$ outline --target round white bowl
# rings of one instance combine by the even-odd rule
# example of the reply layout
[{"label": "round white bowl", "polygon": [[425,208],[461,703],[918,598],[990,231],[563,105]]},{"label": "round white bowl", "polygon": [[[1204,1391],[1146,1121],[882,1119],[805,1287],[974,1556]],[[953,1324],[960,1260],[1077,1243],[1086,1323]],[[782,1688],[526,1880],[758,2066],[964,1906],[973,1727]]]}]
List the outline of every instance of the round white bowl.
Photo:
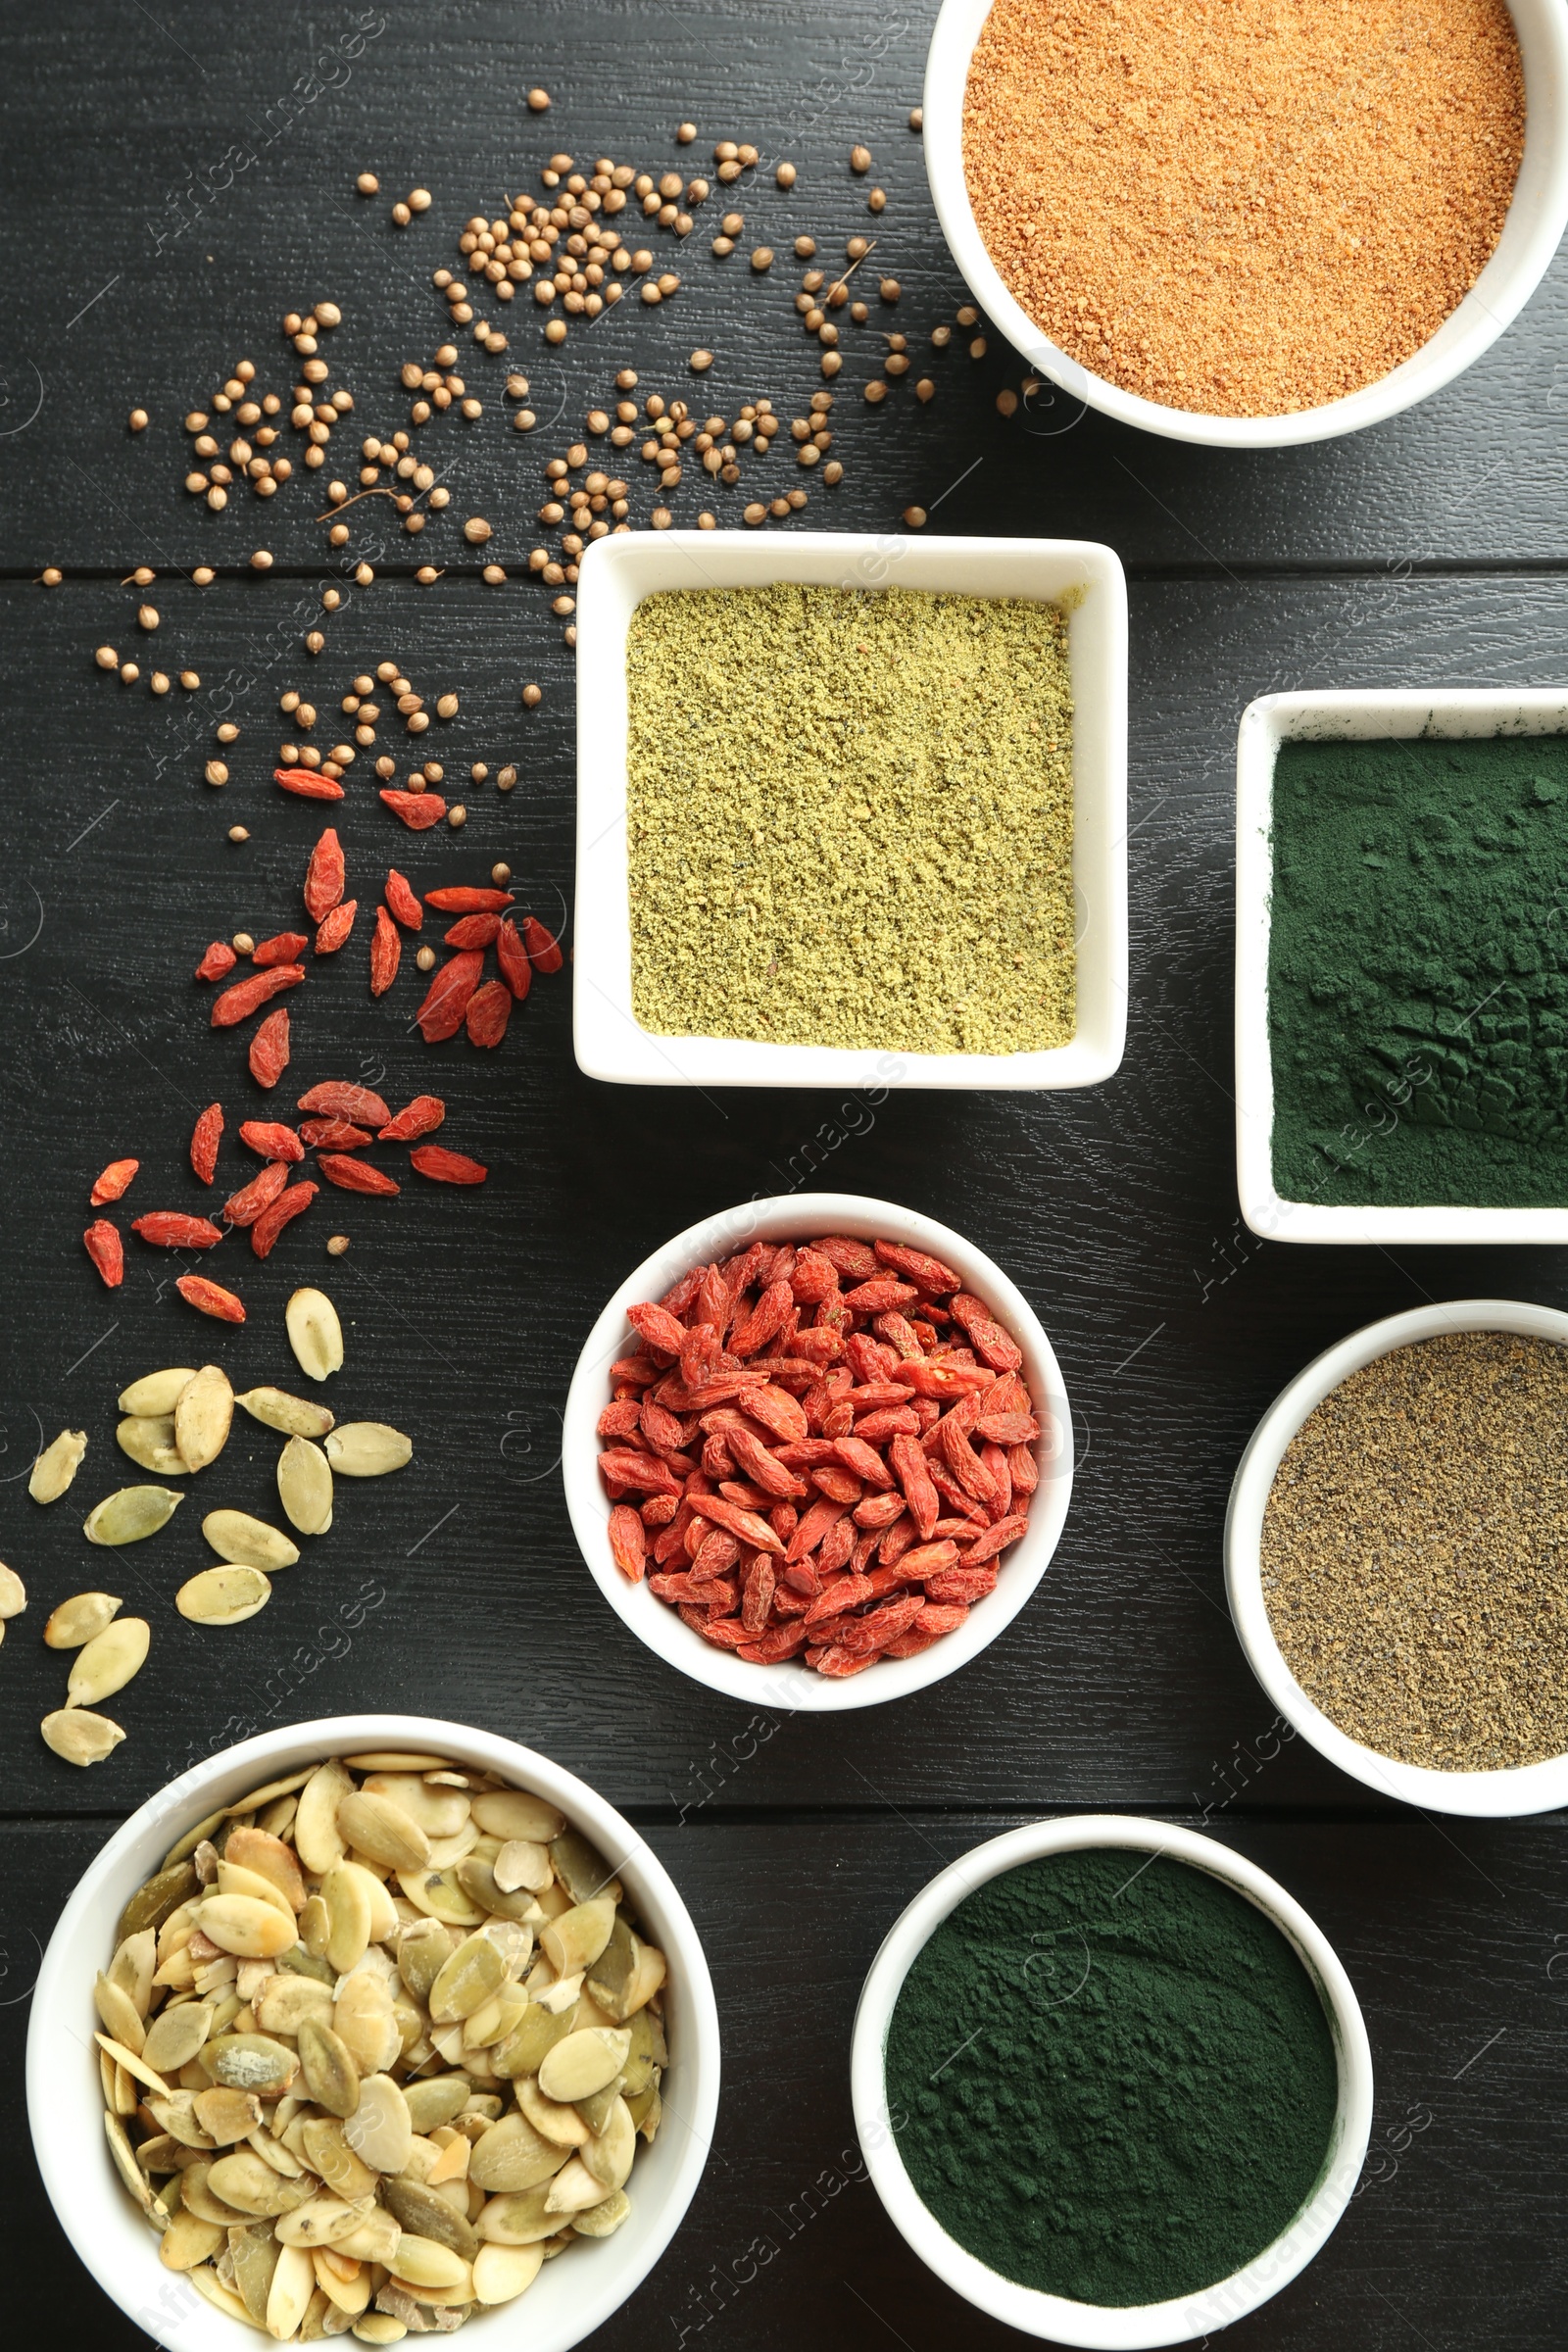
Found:
[{"label": "round white bowl", "polygon": [[[1057,1361],[1043,1328],[1022,1294],[989,1257],[947,1226],[904,1207],[850,1194],[819,1193],[746,1201],[685,1230],[638,1267],[614,1292],[589,1336],[573,1375],[564,1415],[562,1459],[567,1503],[578,1544],[601,1591],[622,1621],[650,1649],[694,1680],[738,1699],[791,1710],[833,1711],[863,1707],[917,1691],[959,1668],[995,1640],[1030,1599],[1056,1546],[1070,1500],[1073,1460],[1071,1417]],[[763,1668],[711,1646],[643,1584],[630,1586],[613,1565],[608,1540],[609,1500],[598,1473],[597,1420],[610,1398],[609,1365],[633,1343],[625,1312],[629,1304],[661,1298],[691,1267],[733,1254],[757,1239],[778,1242],[833,1233],[889,1240],[929,1251],[958,1270],[966,1288],[990,1303],[1023,1352],[1022,1372],[1042,1416],[1043,1434],[1037,1449],[1041,1475],[1024,1536],[1003,1555],[997,1589],[972,1608],[966,1623],[912,1659],[883,1659],[866,1672],[843,1681],[826,1680],[795,1660]]]},{"label": "round white bowl", "polygon": [[[934,1879],[896,1921],[872,1963],[857,2010],[852,2048],[852,2093],[858,2134],[871,2179],[890,2217],[912,2249],[949,2285],[984,2312],[1028,2335],[1067,2345],[1127,2352],[1204,2338],[1266,2302],[1303,2269],[1331,2234],[1351,2195],[1365,2155],[1372,2117],[1373,2075],[1366,2032],[1354,1990],[1333,1948],[1305,1911],[1266,1873],[1214,1839],[1178,1826],[1119,1815],[1079,1815],[1034,1824],[1003,1835],[973,1849]],[[885,2055],[888,2030],[908,1968],[943,1919],[988,1880],[1047,1854],[1105,1846],[1165,1855],[1208,1872],[1247,1897],[1286,1935],[1315,1984],[1331,2026],[1338,2067],[1339,2102],[1329,2146],[1317,2184],[1285,2232],[1239,2272],[1198,2293],[1152,2305],[1111,2307],[1089,2304],[1029,2288],[995,2272],[955,2241],[921,2199],[905,2168],[888,2111]]]},{"label": "round white bowl", "polygon": [[1342,1770],[1387,1796],[1429,1811],[1471,1816],[1506,1817],[1549,1810],[1568,1804],[1568,1754],[1522,1767],[1481,1772],[1445,1771],[1398,1762],[1353,1740],[1319,1709],[1295,1679],[1274,1637],[1262,1592],[1260,1550],[1264,1507],[1284,1452],[1308,1415],[1347,1377],[1381,1356],[1410,1343],[1458,1332],[1493,1331],[1534,1337],[1568,1347],[1568,1313],[1519,1301],[1479,1299],[1440,1303],[1386,1318],[1355,1332],[1316,1358],[1284,1390],[1260,1421],[1240,1460],[1231,1491],[1224,1538],[1227,1590],[1232,1619],[1249,1663],[1271,1701],[1300,1735]]},{"label": "round white bowl", "polygon": [[416,1716],[368,1714],[298,1724],[265,1733],[203,1760],[144,1803],[105,1845],[76,1886],[51,1937],[33,1993],[26,2055],[28,2116],[38,2164],[61,2225],[103,2290],[168,2352],[239,2352],[254,2338],[158,2261],[158,2241],[118,2178],[106,2142],[94,2030],[93,1976],[109,1962],[114,1923],[126,1902],[187,1828],[221,1805],[317,1758],[385,1747],[435,1753],[489,1770],[553,1801],[612,1864],[669,1965],[666,2016],[670,2050],[661,2132],[634,2167],[631,2215],[612,2238],[575,2245],[514,2302],[476,2317],[474,2342],[501,2352],[566,2352],[608,2320],[651,2272],[684,2216],[705,2167],[716,2116],[720,2060],[716,2004],[697,1931],[673,1883],[638,1834],[601,1795],[543,1755],[490,1733]]},{"label": "round white bowl", "polygon": [[962,113],[971,57],[992,0],[944,0],[928,54],[923,99],[923,140],[929,182],[943,233],[965,282],[998,329],[1023,358],[1074,398],[1137,428],[1192,443],[1249,449],[1292,446],[1353,432],[1396,415],[1449,383],[1488,349],[1534,294],[1568,224],[1568,19],[1559,0],[1509,0],[1521,49],[1527,99],[1526,144],[1517,184],[1498,246],[1473,287],[1426,344],[1383,378],[1342,399],[1289,415],[1240,418],[1175,409],[1136,395],[1088,370],[1053,342],[1010,293],[981,238],[969,201],[962,160]]}]

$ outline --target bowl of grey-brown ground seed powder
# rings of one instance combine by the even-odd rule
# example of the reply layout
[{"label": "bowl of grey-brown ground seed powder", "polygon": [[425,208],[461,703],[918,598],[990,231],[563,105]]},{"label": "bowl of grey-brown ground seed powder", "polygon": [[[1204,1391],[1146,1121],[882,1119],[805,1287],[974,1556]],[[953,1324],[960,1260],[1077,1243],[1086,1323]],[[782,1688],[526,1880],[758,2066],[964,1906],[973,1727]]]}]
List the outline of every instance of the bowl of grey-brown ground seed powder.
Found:
[{"label": "bowl of grey-brown ground seed powder", "polygon": [[1340,1342],[1300,1372],[1264,1415],[1239,1463],[1224,1537],[1232,1618],[1252,1670],[1283,1716],[1334,1764],[1383,1794],[1432,1810],[1467,1815],[1515,1816],[1568,1804],[1568,1314],[1530,1303],[1484,1299],[1440,1303],[1379,1321]]}]

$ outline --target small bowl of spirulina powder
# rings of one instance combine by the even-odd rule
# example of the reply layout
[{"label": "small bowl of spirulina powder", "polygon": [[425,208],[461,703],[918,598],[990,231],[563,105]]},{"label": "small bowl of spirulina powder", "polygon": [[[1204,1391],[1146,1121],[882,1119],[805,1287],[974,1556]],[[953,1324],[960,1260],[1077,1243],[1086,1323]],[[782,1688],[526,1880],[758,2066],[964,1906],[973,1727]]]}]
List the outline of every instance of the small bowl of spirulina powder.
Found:
[{"label": "small bowl of spirulina powder", "polygon": [[1527,1303],[1483,1299],[1437,1304],[1381,1321],[1342,1341],[1298,1375],[1262,1419],[1236,1473],[1226,1530],[1227,1580],[1234,1622],[1254,1672],[1285,1718],[1338,1766],[1382,1793],[1434,1811],[1508,1817],[1568,1803],[1568,1313]]},{"label": "small bowl of spirulina powder", "polygon": [[1345,2210],[1364,2158],[1373,2102],[1370,2055],[1356,1997],[1331,1946],[1291,1895],[1249,1861],[1191,1830],[1121,1816],[1064,1818],[1009,1833],[967,1854],[925,1888],[891,1931],[867,1978],[856,2023],[852,2077],[858,2129],[872,2180],[901,2232],[943,2280],[989,2314],[1027,2333],[1071,2345],[1136,2348],[1183,2342],[1225,2327],[1278,2292],[1318,2250]]}]

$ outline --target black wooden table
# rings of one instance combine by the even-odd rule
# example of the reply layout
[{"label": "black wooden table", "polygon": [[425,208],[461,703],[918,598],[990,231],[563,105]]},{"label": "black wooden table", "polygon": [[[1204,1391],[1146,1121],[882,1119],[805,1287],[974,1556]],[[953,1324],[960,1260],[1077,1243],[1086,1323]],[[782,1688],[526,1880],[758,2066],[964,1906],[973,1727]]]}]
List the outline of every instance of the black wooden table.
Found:
[{"label": "black wooden table", "polygon": [[[1223,1605],[1219,1531],[1233,1464],[1257,1414],[1304,1360],[1354,1325],[1431,1298],[1491,1294],[1564,1303],[1562,1263],[1547,1251],[1314,1250],[1259,1244],[1237,1222],[1230,1048],[1233,741],[1245,703],[1276,686],[1560,681],[1568,408],[1567,265],[1489,358],[1440,399],[1356,440],[1251,458],[1136,437],[1063,406],[998,415],[1016,358],[928,347],[964,296],[937,230],[906,111],[917,101],[932,7],[713,0],[634,8],[466,0],[374,10],[58,4],[7,12],[0,108],[8,302],[0,345],[0,604],[6,634],[0,880],[0,1093],[4,1121],[0,1546],[32,1594],[4,1643],[0,1861],[8,2274],[29,2343],[144,2341],[86,2278],[54,2224],[25,2149],[21,2061],[36,1956],[74,1879],[117,1821],[193,1756],[270,1723],[380,1705],[466,1718],[548,1750],[644,1826],[706,1935],[725,2034],[721,2126],[696,2205],[659,2270],[596,2339],[607,2346],[992,2345],[1014,2339],[943,2290],[885,2221],[855,2148],[846,2073],[857,1987],[888,1923],[940,1866],[1009,1824],[1061,1809],[1124,1809],[1205,1825],[1282,1879],[1343,1953],[1368,2017],[1379,2087],[1364,2187],[1317,2263],[1235,2336],[1271,2352],[1561,2343],[1568,1903],[1562,1820],[1467,1826],[1391,1809],[1271,1730]],[[790,416],[821,381],[793,313],[792,239],[809,230],[830,258],[867,226],[904,290],[895,318],[849,329],[835,420],[846,478],[801,519],[884,530],[913,502],[952,531],[1093,535],[1123,556],[1132,594],[1132,1002],[1123,1070],[1087,1095],[899,1095],[871,1107],[822,1096],[601,1088],[573,1067],[567,982],[539,983],[499,1055],[429,1050],[364,993],[362,948],[309,990],[309,1075],[380,1075],[394,1101],[432,1086],[449,1100],[448,1135],[494,1167],[482,1193],[319,1203],[246,1287],[263,1308],[240,1333],[195,1324],[140,1246],[113,1295],[81,1258],[86,1185],[112,1155],[145,1162],[129,1207],[202,1205],[182,1153],[197,1109],[253,1093],[188,975],[209,938],[288,927],[319,813],[270,786],[285,688],[334,710],[354,671],[389,658],[464,703],[439,744],[448,774],[516,760],[518,788],[466,787],[467,830],[411,841],[357,781],[337,819],[367,901],[386,864],[478,880],[503,857],[547,920],[571,894],[573,659],[525,564],[543,467],[626,363],[671,400],[696,345],[716,353],[700,407],[767,394]],[[717,1206],[812,1182],[906,1201],[963,1229],[1023,1284],[1056,1346],[1074,1408],[1080,1466],[1063,1544],[1034,1603],[967,1671],[909,1701],[834,1718],[751,1716],[655,1662],[606,1611],[572,1543],[555,1461],[564,1386],[602,1298],[656,1243]],[[280,1299],[301,1280],[326,1280],[350,1328],[340,1411],[385,1414],[417,1436],[413,1468],[364,1491],[242,1639],[197,1634],[171,1604],[206,1550],[193,1524],[123,1556],[88,1550],[74,1502],[43,1513],[24,1494],[39,1431],[89,1429],[88,1501],[114,1481],[114,1394],[134,1374],[211,1348],[242,1383],[282,1376]],[[633,301],[553,353],[519,301],[505,360],[464,349],[482,417],[429,428],[452,507],[417,543],[391,533],[372,588],[348,586],[317,664],[301,649],[332,578],[317,491],[406,416],[396,370],[448,331],[431,280],[470,212],[497,212],[554,149],[691,171],[727,135],[762,151],[739,256],[714,263],[706,220],[681,254],[682,292],[656,313]],[[357,409],[324,472],[217,515],[184,496],[182,416],[247,354],[267,384],[294,381],[279,318],[325,298],[345,312],[331,353]],[[35,1730],[64,1681],[38,1631],[56,1600],[109,1576],[154,1620],[152,1657],[113,1709],[129,1737],[89,1775],[52,1758]],[[905,330],[938,395],[864,406],[872,334]],[[93,668],[99,643],[204,681],[161,702]],[[225,1497],[265,1506],[270,1452],[237,1434]],[[486,514],[509,583],[487,588],[458,523]],[[223,794],[201,781],[224,710],[242,726]],[[846,158],[862,138],[890,203],[873,223]],[[527,371],[540,428],[508,429],[503,376]],[[135,564],[153,566],[160,634],[137,643]],[[401,233],[387,207],[420,183],[434,205]],[[744,267],[759,236],[783,256],[765,279]]]}]

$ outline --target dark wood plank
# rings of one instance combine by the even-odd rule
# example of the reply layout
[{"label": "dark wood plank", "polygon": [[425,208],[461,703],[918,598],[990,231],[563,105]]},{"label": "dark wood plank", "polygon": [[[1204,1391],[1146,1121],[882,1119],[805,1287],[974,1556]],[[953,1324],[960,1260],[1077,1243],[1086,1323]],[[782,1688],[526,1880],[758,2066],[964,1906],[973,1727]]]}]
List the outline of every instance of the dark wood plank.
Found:
[{"label": "dark wood plank", "polygon": [[[508,361],[469,357],[488,413],[471,428],[450,419],[430,436],[461,512],[485,512],[509,557],[528,546],[544,434],[524,452],[501,420],[500,377],[518,363],[536,379],[538,414],[579,420],[629,358],[670,398],[697,344],[718,355],[707,391],[719,408],[762,391],[793,407],[821,381],[793,313],[792,239],[808,230],[831,258],[851,231],[878,228],[875,266],[905,285],[896,322],[932,366],[940,393],[924,412],[904,391],[875,413],[859,401],[882,318],[849,330],[839,416],[848,478],[837,497],[814,497],[808,518],[886,528],[915,500],[956,531],[1071,533],[1105,538],[1143,563],[1430,564],[1565,559],[1562,334],[1568,272],[1562,261],[1500,346],[1440,397],[1373,432],[1293,453],[1204,452],[1132,433],[1058,403],[1002,423],[992,400],[1021,369],[998,340],[978,367],[957,346],[933,361],[926,338],[964,294],[938,231],[907,109],[919,99],[933,0],[890,13],[871,1],[596,11],[549,0],[523,13],[491,0],[279,20],[172,1],[158,10],[37,12],[11,24],[0,125],[7,162],[11,317],[0,359],[0,563],[15,566],[242,561],[258,541],[306,562],[320,542],[304,474],[265,510],[246,497],[217,519],[183,498],[180,416],[205,399],[246,350],[280,390],[289,382],[276,323],[285,311],[330,295],[347,315],[334,343],[366,430],[403,421],[396,366],[442,340],[446,313],[428,281],[469,213],[493,210],[556,149],[696,170],[717,136],[752,138],[769,161],[787,152],[802,170],[792,194],[747,182],[743,254],[714,263],[707,219],[679,255],[683,293],[655,316],[638,304],[552,356],[529,304],[514,304]],[[874,224],[846,160],[855,139],[868,140],[891,204]],[[402,235],[387,222],[389,201],[418,181],[436,198],[424,220]],[[783,257],[767,279],[752,280],[743,255],[760,236]],[[538,78],[557,94],[548,118],[528,116],[521,95]],[[437,563],[462,550],[451,519],[423,542]],[[357,202],[352,177],[368,165],[384,180],[380,200]],[[138,400],[157,423],[131,447],[123,416]],[[674,123],[688,114],[703,130],[697,148],[673,148]],[[682,510],[708,503],[688,484]]]},{"label": "dark wood plank", "polygon": [[[1321,2256],[1285,2293],[1225,2338],[1242,2352],[1396,2352],[1404,2342],[1485,2343],[1491,2352],[1546,2352],[1561,2341],[1557,2223],[1568,2132],[1560,2102],[1542,2095],[1561,2038],[1563,1823],[1557,1820],[1476,1830],[1465,1861],[1422,1825],[1229,1824],[1223,1834],[1301,1899],[1342,1954],[1366,2014],[1378,2082],[1374,2140],[1363,2188]],[[882,1935],[923,1883],[969,1846],[1014,1824],[1012,1815],[955,1821],[862,1820],[651,1828],[650,1837],[692,1905],[714,1974],[724,2039],[724,2085],[715,2146],[690,2217],[654,2276],[594,2340],[608,2352],[665,2345],[768,2352],[795,2344],[997,2347],[1020,2341],[945,2289],[893,2231],[863,2172],[847,2093],[850,2034],[859,1986]],[[0,1860],[8,1889],[0,2013],[0,2094],[13,2148],[22,2133],[21,2052],[34,1950],[107,1825],[88,1822],[0,1830]],[[76,2337],[112,2352],[143,2340],[68,2254],[30,2162],[13,2165],[7,2237],[32,2257],[14,2267],[13,2309],[49,2341]]]}]

